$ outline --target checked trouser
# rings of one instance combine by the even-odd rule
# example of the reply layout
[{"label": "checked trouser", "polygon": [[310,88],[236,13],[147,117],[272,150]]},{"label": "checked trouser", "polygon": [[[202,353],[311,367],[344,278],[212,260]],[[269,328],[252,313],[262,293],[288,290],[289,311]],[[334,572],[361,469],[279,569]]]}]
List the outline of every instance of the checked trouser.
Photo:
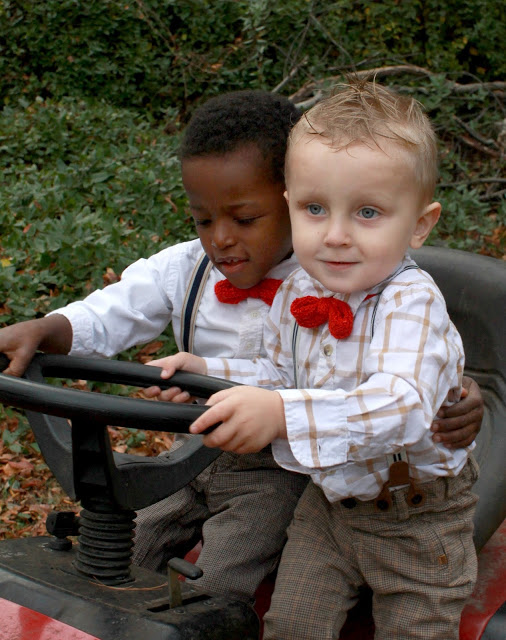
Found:
[{"label": "checked trouser", "polygon": [[187,486],[166,499],[138,512],[133,559],[135,564],[157,571],[165,571],[170,557],[183,557],[202,538],[203,544],[197,563],[205,571],[202,577],[191,584],[210,593],[225,595],[245,601],[251,601],[260,582],[276,568],[286,539],[286,530],[292,518],[295,507],[308,482],[307,476],[289,472],[280,468],[275,462],[269,448],[258,453],[241,455],[225,452]]},{"label": "checked trouser", "polygon": [[386,512],[379,512],[373,501],[359,502],[350,508],[350,501],[329,503],[320,489],[311,482],[302,496],[288,531],[288,540],[283,553],[270,610],[265,617],[265,640],[330,640],[338,638],[348,611],[356,602],[359,588],[367,583],[373,592],[373,615],[376,629],[375,640],[457,640],[461,611],[474,586],[477,567],[475,550],[472,539],[475,496],[470,492],[477,475],[476,463],[471,460],[456,478],[442,478],[418,485],[425,491],[426,501],[421,507],[409,506],[406,501],[407,487],[392,491],[393,507]]}]

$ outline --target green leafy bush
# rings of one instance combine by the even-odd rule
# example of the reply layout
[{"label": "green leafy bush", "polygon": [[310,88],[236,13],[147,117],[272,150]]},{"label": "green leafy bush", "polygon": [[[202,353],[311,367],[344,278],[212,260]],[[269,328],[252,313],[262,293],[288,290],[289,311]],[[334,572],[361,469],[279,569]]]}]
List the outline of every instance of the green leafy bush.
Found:
[{"label": "green leafy bush", "polygon": [[91,106],[82,101],[67,99],[57,102],[38,100],[21,109],[3,108],[0,166],[3,178],[0,193],[0,289],[5,293],[3,314],[0,319],[4,321],[12,314],[18,321],[40,315],[79,297],[109,281],[135,259],[152,254],[163,247],[194,236],[193,224],[184,215],[184,197],[176,154],[178,136],[169,136],[133,111],[96,103]]},{"label": "green leafy bush", "polygon": [[502,5],[498,0],[415,0],[331,1],[291,0],[224,0],[220,3],[209,0],[115,0],[85,2],[81,0],[3,0],[0,4],[0,75],[1,79],[0,98],[5,104],[16,104],[19,95],[50,97],[72,96],[102,98],[115,105],[146,109],[163,118],[168,105],[184,115],[203,97],[229,90],[248,87],[273,88],[295,70],[287,86],[289,92],[306,80],[321,77],[336,69],[358,69],[377,65],[404,62],[451,74],[456,78],[490,80],[503,78],[506,64],[502,51],[505,36]]}]

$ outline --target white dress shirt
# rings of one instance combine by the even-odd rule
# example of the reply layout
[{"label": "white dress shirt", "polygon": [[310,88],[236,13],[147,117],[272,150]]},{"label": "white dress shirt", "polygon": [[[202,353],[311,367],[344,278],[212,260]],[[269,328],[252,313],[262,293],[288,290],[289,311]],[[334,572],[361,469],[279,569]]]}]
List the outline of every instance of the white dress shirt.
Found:
[{"label": "white dress shirt", "polygon": [[[418,482],[430,481],[439,476],[455,475],[464,467],[469,449],[450,450],[432,441],[430,427],[434,416],[443,403],[457,401],[460,397],[464,358],[461,338],[448,316],[444,299],[431,277],[407,256],[394,274],[371,290],[345,295],[330,292],[299,268],[288,277],[277,293],[266,323],[264,339],[268,357],[252,361],[242,360],[207,359],[209,375],[280,390],[284,405],[288,439],[274,441],[272,447],[276,461],[284,468],[310,475],[331,502],[352,496],[364,500],[375,498],[388,478],[389,455],[405,449],[410,467],[410,475]],[[291,302],[296,298],[310,295],[325,297],[333,296],[349,303],[354,313],[353,333],[345,340],[335,339],[329,332],[327,323],[314,329],[298,327],[294,334],[295,322],[289,311]],[[295,360],[298,382],[295,390],[294,364]],[[296,359],[292,346],[296,334]],[[367,295],[381,293],[366,300]]]},{"label": "white dress shirt", "polygon": [[[169,247],[146,259],[141,259],[129,266],[122,274],[121,280],[91,294],[82,301],[72,303],[54,312],[65,316],[71,322],[73,333],[71,355],[105,356],[110,357],[132,346],[145,343],[158,337],[172,321],[177,346],[181,349],[181,316],[185,295],[192,272],[203,251],[200,241],[197,239]],[[223,304],[218,301],[214,292],[214,285],[225,277],[213,266],[205,286],[195,319],[194,353],[215,356],[252,358],[266,353],[262,342],[263,327],[269,308],[263,301],[250,298],[236,305]],[[299,265],[293,256],[275,267],[266,277],[283,279]]]}]

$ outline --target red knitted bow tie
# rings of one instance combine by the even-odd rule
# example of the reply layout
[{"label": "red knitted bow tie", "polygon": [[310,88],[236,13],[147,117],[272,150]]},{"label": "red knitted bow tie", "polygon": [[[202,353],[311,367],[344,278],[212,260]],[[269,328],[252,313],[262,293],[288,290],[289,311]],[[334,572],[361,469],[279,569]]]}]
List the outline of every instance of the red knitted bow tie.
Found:
[{"label": "red knitted bow tie", "polygon": [[320,298],[313,296],[305,296],[294,300],[291,305],[290,310],[295,319],[300,326],[308,328],[314,328],[328,322],[330,334],[337,339],[344,339],[350,335],[353,327],[353,313],[348,303],[335,298]]},{"label": "red knitted bow tie", "polygon": [[256,285],[246,289],[240,289],[232,284],[227,280],[222,280],[216,283],[215,288],[215,294],[220,302],[228,304],[236,304],[250,297],[260,299],[270,306],[278,289],[282,282],[282,280],[270,278],[266,278]]}]

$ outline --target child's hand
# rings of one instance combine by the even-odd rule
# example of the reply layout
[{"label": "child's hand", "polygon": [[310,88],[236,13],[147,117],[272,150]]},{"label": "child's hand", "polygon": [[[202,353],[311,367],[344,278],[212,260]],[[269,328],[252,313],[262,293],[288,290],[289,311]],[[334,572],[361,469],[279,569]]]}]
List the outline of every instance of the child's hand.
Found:
[{"label": "child's hand", "polygon": [[[173,376],[177,370],[182,370],[194,373],[207,374],[207,367],[205,361],[201,358],[185,352],[181,352],[176,355],[148,362],[148,365],[159,367],[163,369],[160,378],[167,379]],[[172,387],[163,391],[158,387],[154,386],[144,390],[144,395],[149,398],[156,398],[162,401],[169,401],[179,403],[189,402],[192,398],[188,392],[184,391],[177,387]]]},{"label": "child's hand", "polygon": [[193,398],[187,391],[183,391],[177,387],[172,387],[168,389],[162,389],[156,385],[145,389],[142,392],[145,397],[149,399],[155,399],[166,402],[185,403],[192,402]]},{"label": "child's hand", "polygon": [[221,391],[211,396],[206,404],[211,407],[190,426],[190,433],[200,433],[217,423],[222,422],[212,433],[204,436],[203,442],[205,446],[220,448],[225,451],[232,451],[239,454],[258,452],[277,438],[286,438],[286,426],[283,401],[277,392],[254,387],[242,386]]},{"label": "child's hand", "polygon": [[43,318],[22,322],[0,329],[0,353],[4,353],[10,360],[9,366],[3,373],[21,377],[38,349],[51,353],[67,354],[72,346],[72,328],[69,322],[63,315],[54,314]]},{"label": "child's hand", "polygon": [[30,322],[12,325],[4,328],[0,331],[0,352],[5,354],[9,358],[10,363],[4,373],[16,376],[22,376],[38,347],[38,336],[34,333],[30,334],[30,327],[37,327],[34,321]]},{"label": "child's hand", "polygon": [[434,433],[433,438],[434,442],[440,442],[450,449],[462,448],[472,444],[480,430],[483,416],[484,404],[479,387],[473,379],[464,376],[461,400],[452,406],[443,407],[438,411],[437,418],[433,423],[431,429]]}]

